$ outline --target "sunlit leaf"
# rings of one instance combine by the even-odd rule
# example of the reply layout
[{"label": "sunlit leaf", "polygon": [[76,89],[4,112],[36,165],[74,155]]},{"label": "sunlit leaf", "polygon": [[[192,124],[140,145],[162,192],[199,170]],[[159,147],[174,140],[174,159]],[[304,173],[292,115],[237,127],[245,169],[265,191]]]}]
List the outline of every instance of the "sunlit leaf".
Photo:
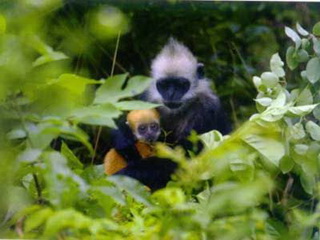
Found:
[{"label": "sunlit leaf", "polygon": [[320,78],[320,59],[317,57],[313,57],[315,58],[310,59],[307,64],[306,68],[306,72],[308,80],[312,83],[313,83],[317,82]]},{"label": "sunlit leaf", "polygon": [[27,218],[24,224],[24,227],[25,231],[29,232],[39,227],[46,222],[47,219],[54,214],[53,210],[50,208],[44,208],[37,211]]},{"label": "sunlit leaf", "polygon": [[6,31],[6,20],[4,16],[2,15],[0,15],[0,34],[4,34]]},{"label": "sunlit leaf", "polygon": [[135,200],[144,204],[147,206],[151,205],[149,198],[149,194],[144,186],[136,180],[128,177],[122,176],[117,176],[115,175],[107,178],[119,188],[129,193]]},{"label": "sunlit leaf", "polygon": [[114,119],[120,116],[121,113],[114,105],[110,104],[103,104],[105,105],[101,105],[85,107],[75,110],[72,115],[72,119],[82,123],[93,125],[107,126],[110,127],[115,128],[116,126],[114,122]]},{"label": "sunlit leaf", "polygon": [[301,39],[297,33],[292,29],[288,27],[285,27],[285,31],[286,35],[290,38],[295,42],[296,48],[297,50],[300,47],[301,43]]},{"label": "sunlit leaf", "polygon": [[296,28],[299,34],[303,36],[308,36],[309,34],[309,32],[308,32],[303,28],[302,27],[297,21],[296,26]]},{"label": "sunlit leaf", "polygon": [[264,72],[261,76],[262,84],[266,86],[271,88],[276,86],[278,84],[279,80],[278,76],[274,73],[272,72]]},{"label": "sunlit leaf", "polygon": [[81,169],[83,168],[83,164],[81,162],[75,155],[72,151],[67,145],[65,142],[63,142],[61,148],[61,153],[66,157],[68,161],[68,165],[72,168],[76,168]]},{"label": "sunlit leaf", "polygon": [[312,139],[316,141],[320,141],[320,126],[315,123],[312,121],[308,121],[306,124],[306,129],[307,131],[310,135]]},{"label": "sunlit leaf", "polygon": [[317,22],[314,26],[312,32],[313,34],[319,37],[320,35],[320,22]]},{"label": "sunlit leaf", "polygon": [[102,86],[97,90],[96,95],[94,102],[96,104],[110,103],[114,103],[121,99],[135,96],[141,93],[149,86],[151,79],[147,77],[141,76],[132,77],[128,81],[127,85],[123,90],[122,88],[125,82],[128,75],[123,73],[122,75],[118,75],[108,78]]},{"label": "sunlit leaf", "polygon": [[123,111],[132,110],[139,110],[155,108],[162,105],[147,102],[135,100],[131,100],[133,101],[121,101],[114,104],[114,106]]},{"label": "sunlit leaf", "polygon": [[274,54],[273,54],[270,61],[270,67],[271,71],[279,77],[284,77],[285,75],[284,68],[283,70],[284,63],[281,59],[278,53]]}]

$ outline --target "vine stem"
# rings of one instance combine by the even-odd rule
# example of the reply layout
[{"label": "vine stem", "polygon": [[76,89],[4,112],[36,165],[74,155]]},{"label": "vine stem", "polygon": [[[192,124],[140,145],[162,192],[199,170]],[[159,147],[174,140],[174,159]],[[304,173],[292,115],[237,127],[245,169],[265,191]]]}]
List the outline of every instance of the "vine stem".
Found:
[{"label": "vine stem", "polygon": [[[116,63],[116,62],[118,51],[120,39],[121,31],[118,32],[118,33],[116,45],[114,53],[112,65],[111,70],[110,76],[112,77],[114,75],[114,71]],[[102,130],[102,126],[99,126],[96,139],[95,140],[94,150],[93,155],[91,160],[91,164],[93,164],[96,156],[96,152],[98,147],[99,142]]]}]

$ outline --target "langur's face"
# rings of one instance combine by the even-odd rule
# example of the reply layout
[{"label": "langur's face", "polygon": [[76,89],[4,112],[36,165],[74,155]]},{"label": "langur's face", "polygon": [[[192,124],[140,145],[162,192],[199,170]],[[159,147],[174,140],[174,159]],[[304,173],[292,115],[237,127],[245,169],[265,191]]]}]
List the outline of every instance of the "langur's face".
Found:
[{"label": "langur's face", "polygon": [[172,109],[178,108],[182,105],[184,96],[189,90],[191,85],[189,80],[185,78],[181,77],[165,77],[167,78],[162,78],[157,80],[156,85],[158,91],[162,97],[162,100],[163,104]]},{"label": "langur's face", "polygon": [[142,123],[138,124],[134,132],[135,135],[138,140],[144,142],[151,143],[156,142],[160,134],[160,127],[158,122],[154,121],[155,122],[146,123]]}]

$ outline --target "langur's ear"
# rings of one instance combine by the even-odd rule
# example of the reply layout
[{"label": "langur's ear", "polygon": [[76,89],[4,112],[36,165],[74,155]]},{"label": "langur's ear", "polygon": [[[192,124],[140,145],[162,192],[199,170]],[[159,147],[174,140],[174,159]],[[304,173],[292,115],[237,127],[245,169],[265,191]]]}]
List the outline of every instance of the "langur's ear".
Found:
[{"label": "langur's ear", "polygon": [[204,71],[204,64],[202,63],[198,63],[197,66],[197,78],[200,79],[204,78],[204,74],[205,76]]}]

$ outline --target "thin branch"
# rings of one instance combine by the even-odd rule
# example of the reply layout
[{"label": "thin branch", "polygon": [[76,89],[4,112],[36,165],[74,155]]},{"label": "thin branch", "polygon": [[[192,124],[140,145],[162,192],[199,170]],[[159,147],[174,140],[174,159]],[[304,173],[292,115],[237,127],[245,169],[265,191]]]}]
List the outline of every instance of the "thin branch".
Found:
[{"label": "thin branch", "polygon": [[[121,32],[119,31],[117,38],[116,47],[114,53],[112,66],[110,76],[113,76],[116,63],[117,53],[118,55],[118,50],[120,39]],[[94,152],[91,160],[91,164],[93,164],[96,156],[96,152],[99,144],[100,137],[102,130],[102,126],[99,126],[97,136],[95,141]]]}]

